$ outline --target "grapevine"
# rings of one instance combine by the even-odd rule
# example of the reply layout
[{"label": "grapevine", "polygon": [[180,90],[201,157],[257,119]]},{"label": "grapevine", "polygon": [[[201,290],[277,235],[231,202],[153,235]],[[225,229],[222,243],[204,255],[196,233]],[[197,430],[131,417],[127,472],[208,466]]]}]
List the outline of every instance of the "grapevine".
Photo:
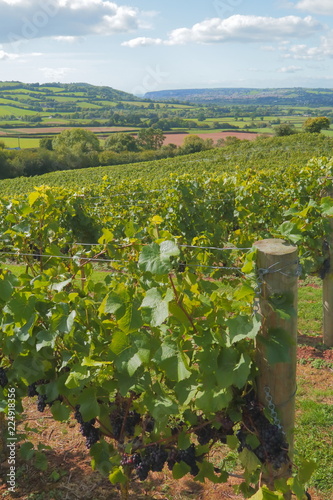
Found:
[{"label": "grapevine", "polygon": [[[332,202],[320,194],[322,187],[314,187],[316,175],[331,173],[331,163],[318,162],[296,174],[290,170],[291,188],[281,193],[280,185],[266,193],[272,172],[262,172],[255,176],[252,169],[230,177],[212,175],[212,179],[181,177],[164,194],[150,195],[151,207],[140,211],[133,195],[125,195],[134,202],[123,207],[112,199],[95,204],[70,190],[41,187],[10,204],[3,199],[1,214],[3,226],[2,243],[4,256],[25,263],[25,272],[16,277],[3,265],[0,273],[1,329],[1,364],[0,372],[1,400],[6,402],[8,379],[17,390],[18,399],[35,396],[38,410],[43,412],[48,404],[54,419],[65,420],[73,414],[96,468],[107,474],[111,482],[126,484],[131,480],[146,480],[150,473],[168,467],[177,475],[191,474],[198,480],[228,481],[226,469],[217,470],[210,461],[210,450],[219,443],[257,461],[249,473],[245,460],[244,491],[249,495],[253,484],[258,484],[262,469],[287,466],[293,474],[286,438],[281,430],[269,420],[255,398],[255,363],[253,357],[255,340],[261,325],[252,308],[258,286],[254,272],[254,252],[242,253],[237,250],[252,244],[254,237],[287,236],[292,242],[300,238],[311,257],[304,257],[305,272],[318,268],[323,256],[315,238],[325,234],[325,219],[332,212]],[[94,267],[109,271],[97,284],[91,277]],[[79,210],[86,216],[75,220],[81,227],[74,227],[70,220]],[[40,251],[36,260],[30,246],[37,243]],[[252,210],[254,202],[261,209],[261,216]],[[77,241],[78,235],[84,240],[95,238],[87,248],[86,241]],[[98,218],[92,232],[85,227]],[[104,195],[110,192],[107,182],[102,187]],[[108,454],[106,464],[99,458]]]}]

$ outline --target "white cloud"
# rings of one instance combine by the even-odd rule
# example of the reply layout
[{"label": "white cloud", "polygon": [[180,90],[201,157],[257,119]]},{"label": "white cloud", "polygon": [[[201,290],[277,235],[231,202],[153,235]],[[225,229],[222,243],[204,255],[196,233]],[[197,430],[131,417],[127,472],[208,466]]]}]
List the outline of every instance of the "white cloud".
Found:
[{"label": "white cloud", "polygon": [[60,81],[64,78],[69,74],[76,71],[75,70],[74,68],[65,68],[67,67],[58,68],[42,67],[44,68],[39,68],[39,70],[47,80],[52,81]]},{"label": "white cloud", "polygon": [[278,70],[278,72],[283,73],[294,73],[302,70],[302,67],[296,66],[289,66],[287,67],[283,67]]},{"label": "white cloud", "polygon": [[57,41],[62,42],[73,43],[78,41],[82,41],[83,39],[82,37],[68,36],[55,36],[51,38]]},{"label": "white cloud", "polygon": [[27,39],[46,37],[74,37],[99,34],[108,35],[133,32],[139,28],[147,27],[146,17],[152,16],[152,13],[142,11],[135,7],[122,5],[106,0],[0,0],[0,40],[4,43],[12,43]]},{"label": "white cloud", "polygon": [[122,43],[123,46],[128,46],[126,47],[134,48],[139,46],[143,46],[160,45],[164,43],[163,39],[157,38],[142,37],[138,37],[130,40]]},{"label": "white cloud", "polygon": [[10,60],[17,59],[19,56],[17,54],[5,52],[4,50],[0,49],[0,61],[5,60]]},{"label": "white cloud", "polygon": [[149,38],[135,39],[125,42],[125,46],[133,47],[156,44],[177,45],[191,43],[203,43],[242,42],[255,42],[274,41],[289,38],[305,38],[310,36],[324,27],[320,23],[310,16],[303,18],[295,16],[289,16],[278,18],[247,15],[234,15],[226,19],[216,18],[208,19],[194,25],[190,28],[179,28],[172,31],[167,40],[153,39]]},{"label": "white cloud", "polygon": [[333,4],[332,0],[301,0],[296,4],[296,8],[302,10],[317,14],[326,15],[333,15]]},{"label": "white cloud", "polygon": [[283,57],[288,58],[308,60],[322,60],[333,57],[333,30],[326,36],[322,36],[320,45],[314,47],[310,47],[304,44],[293,45],[287,48],[287,50]]}]

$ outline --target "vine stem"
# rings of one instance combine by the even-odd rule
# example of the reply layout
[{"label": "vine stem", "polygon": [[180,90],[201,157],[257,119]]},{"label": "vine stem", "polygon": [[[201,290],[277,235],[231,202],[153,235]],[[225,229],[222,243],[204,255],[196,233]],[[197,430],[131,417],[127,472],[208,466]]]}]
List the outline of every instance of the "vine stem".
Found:
[{"label": "vine stem", "polygon": [[121,496],[121,500],[128,500],[129,498],[128,483],[124,484],[120,484]]},{"label": "vine stem", "polygon": [[191,317],[186,310],[181,301],[178,293],[175,286],[173,279],[172,274],[168,273],[170,274],[168,275],[174,294],[178,307],[181,309],[188,319],[195,333],[199,333],[198,332],[192,318]]}]

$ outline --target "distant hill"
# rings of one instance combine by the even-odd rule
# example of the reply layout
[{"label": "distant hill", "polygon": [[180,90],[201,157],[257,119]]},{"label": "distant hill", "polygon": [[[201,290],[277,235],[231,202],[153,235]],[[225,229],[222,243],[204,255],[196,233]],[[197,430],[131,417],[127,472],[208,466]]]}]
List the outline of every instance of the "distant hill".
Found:
[{"label": "distant hill", "polygon": [[5,81],[0,83],[0,117],[4,115],[18,117],[23,116],[36,115],[36,113],[47,114],[75,112],[86,111],[90,109],[102,109],[106,107],[113,107],[120,106],[122,102],[135,102],[139,100],[136,96],[107,86],[96,86],[85,83],[73,83],[69,84],[55,83],[47,83],[43,84],[35,83],[25,83],[14,81]]},{"label": "distant hill", "polygon": [[144,98],[162,102],[162,100],[188,102],[199,104],[232,105],[230,104],[241,105],[251,104],[256,105],[278,105],[301,106],[312,106],[317,107],[333,105],[333,89],[313,88],[267,88],[263,89],[253,88],[208,88],[204,89],[190,89],[168,90],[149,92],[145,94]]}]

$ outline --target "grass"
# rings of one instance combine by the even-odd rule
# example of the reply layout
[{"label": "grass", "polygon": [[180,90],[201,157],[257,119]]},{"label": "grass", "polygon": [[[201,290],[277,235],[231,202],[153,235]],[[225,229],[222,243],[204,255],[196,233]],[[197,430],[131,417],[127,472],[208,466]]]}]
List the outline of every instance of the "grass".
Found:
[{"label": "grass", "polygon": [[19,138],[19,140],[15,137],[9,138],[0,136],[0,140],[5,143],[5,147],[8,148],[15,148],[19,146],[20,146],[21,149],[30,148],[38,148],[39,146],[39,139],[31,138]]},{"label": "grass", "polygon": [[298,294],[299,294],[298,311],[298,328],[302,333],[303,335],[316,336],[321,334],[322,326],[322,316],[323,312],[322,299],[322,283],[320,279],[311,277],[300,283]]},{"label": "grass", "polygon": [[[313,460],[318,464],[311,480],[311,486],[321,491],[327,495],[327,499],[332,498],[333,492],[332,480],[333,476],[333,408],[332,404],[326,404],[308,399],[310,395],[308,392],[303,399],[298,398],[297,409],[299,413],[299,417],[296,421],[295,436],[295,445],[298,455]],[[333,396],[333,389],[330,394]],[[311,386],[309,390],[311,394]]]}]

